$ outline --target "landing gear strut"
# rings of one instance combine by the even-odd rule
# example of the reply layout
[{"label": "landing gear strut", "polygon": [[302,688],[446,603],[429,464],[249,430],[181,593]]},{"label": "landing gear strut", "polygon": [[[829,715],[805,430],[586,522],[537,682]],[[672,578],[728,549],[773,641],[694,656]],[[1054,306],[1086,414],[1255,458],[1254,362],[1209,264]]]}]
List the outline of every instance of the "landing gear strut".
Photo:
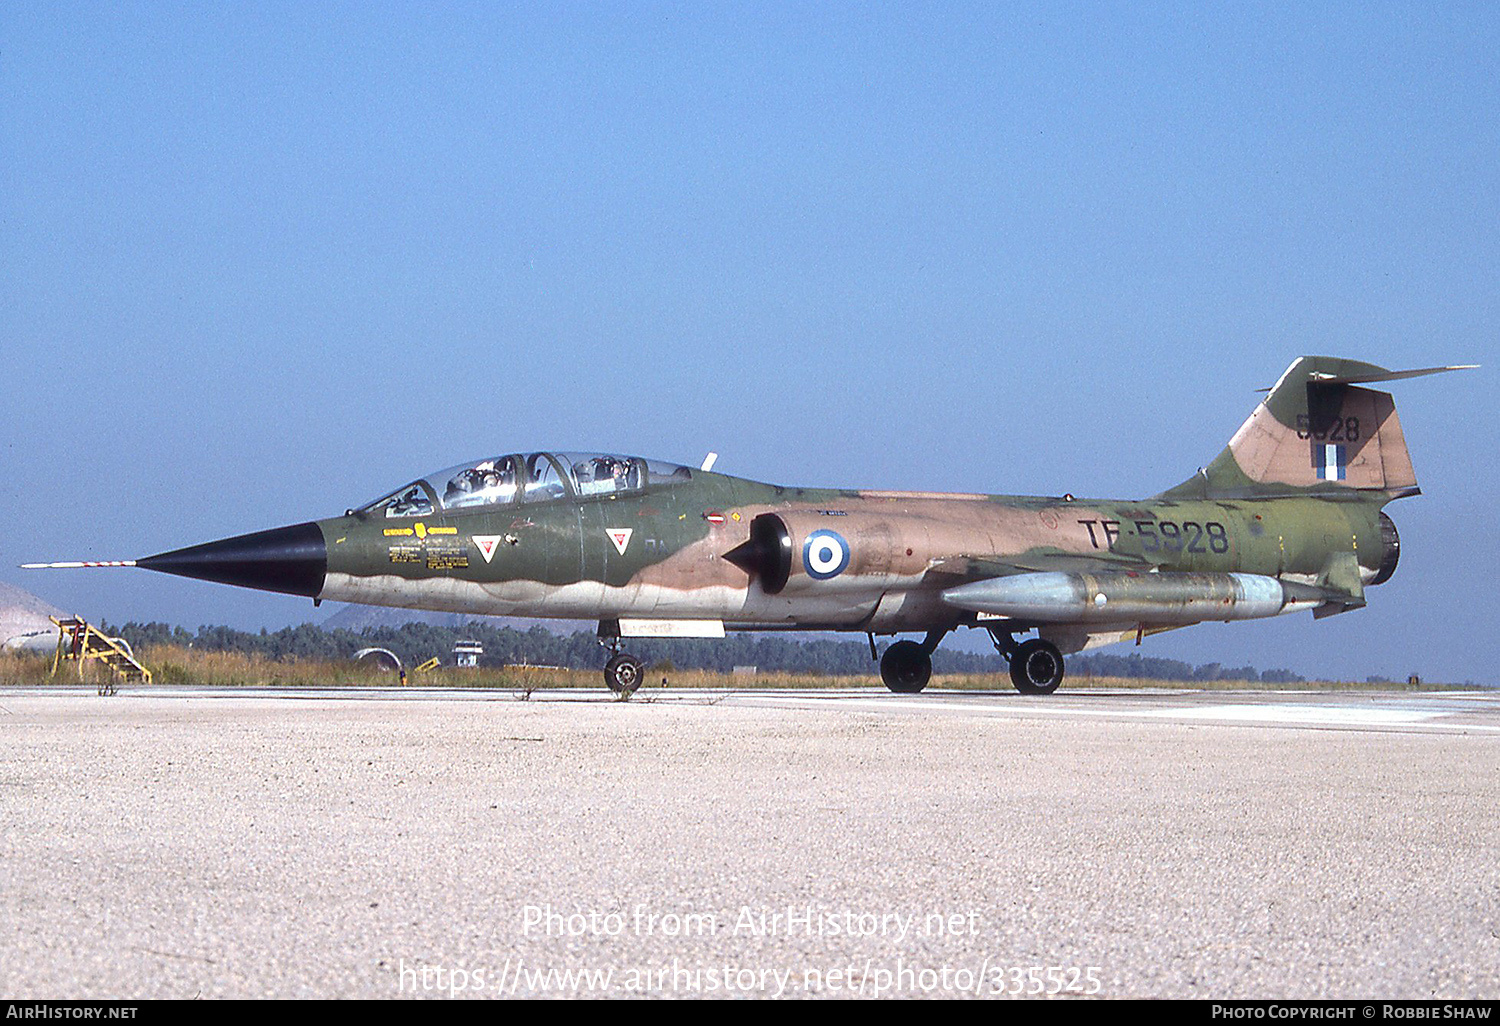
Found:
[{"label": "landing gear strut", "polygon": [[[888,689],[896,693],[913,694],[922,691],[930,679],[932,670],[931,655],[947,631],[932,631],[922,643],[906,640],[898,641],[889,646],[880,661],[881,676]],[[871,634],[872,655],[874,651],[873,638]]]},{"label": "landing gear strut", "polygon": [[1054,693],[1061,684],[1064,674],[1064,659],[1056,645],[1038,637],[1018,644],[1012,634],[992,629],[990,633],[996,649],[1009,661],[1010,675],[1014,686],[1019,693],[1026,695],[1041,695]]},{"label": "landing gear strut", "polygon": [[621,640],[618,634],[606,634],[606,624],[601,623],[599,640],[600,644],[610,649],[612,654],[603,671],[605,683],[610,690],[624,698],[628,698],[640,685],[644,677],[645,664],[639,657],[621,651]]}]

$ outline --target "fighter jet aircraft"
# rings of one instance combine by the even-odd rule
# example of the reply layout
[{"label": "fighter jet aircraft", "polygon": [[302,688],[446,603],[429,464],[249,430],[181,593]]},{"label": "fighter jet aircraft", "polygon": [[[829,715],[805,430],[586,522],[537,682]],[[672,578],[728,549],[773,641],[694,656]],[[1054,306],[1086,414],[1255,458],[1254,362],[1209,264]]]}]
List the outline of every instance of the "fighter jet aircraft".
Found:
[{"label": "fighter jet aircraft", "polygon": [[493,456],[429,474],[342,515],[197,545],[131,561],[27,566],[134,566],[216,582],[328,600],[476,614],[595,619],[611,654],[603,674],[610,689],[627,693],[639,686],[645,667],[621,645],[633,637],[722,637],[725,630],[795,629],[864,632],[876,657],[875,636],[918,632],[924,640],[896,640],[879,659],[882,679],[893,692],[919,692],[929,681],[934,648],[958,626],[987,630],[1022,694],[1051,694],[1064,678],[1064,654],[1202,622],[1262,618],[1310,609],[1319,618],[1364,606],[1367,588],[1389,580],[1398,563],[1400,537],[1382,507],[1419,489],[1390,394],[1360,386],[1464,368],[1446,366],[1398,372],[1342,358],[1302,357],[1291,365],[1217,457],[1182,483],[1147,499],[1124,500],[785,487],[628,455],[539,452]]}]

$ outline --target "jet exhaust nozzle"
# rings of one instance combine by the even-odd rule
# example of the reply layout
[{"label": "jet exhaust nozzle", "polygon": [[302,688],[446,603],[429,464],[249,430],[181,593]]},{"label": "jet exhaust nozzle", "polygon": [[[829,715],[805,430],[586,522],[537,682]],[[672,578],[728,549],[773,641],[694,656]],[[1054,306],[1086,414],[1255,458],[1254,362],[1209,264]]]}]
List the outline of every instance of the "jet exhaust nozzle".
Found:
[{"label": "jet exhaust nozzle", "polygon": [[1393,575],[1399,562],[1400,550],[1400,539],[1395,524],[1388,515],[1382,511],[1377,514],[1381,536],[1382,554],[1376,576],[1370,581],[1370,586],[1382,584]]},{"label": "jet exhaust nozzle", "polygon": [[135,565],[156,571],[219,583],[316,598],[323,588],[328,564],[326,541],[317,523],[309,522],[214,541],[136,560]]}]

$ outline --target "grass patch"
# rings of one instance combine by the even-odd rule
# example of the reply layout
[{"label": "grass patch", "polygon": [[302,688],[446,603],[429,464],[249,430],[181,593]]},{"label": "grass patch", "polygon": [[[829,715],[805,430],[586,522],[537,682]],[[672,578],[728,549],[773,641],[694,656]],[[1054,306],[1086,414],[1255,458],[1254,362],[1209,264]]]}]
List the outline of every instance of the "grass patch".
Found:
[{"label": "grass patch", "polygon": [[[277,659],[252,654],[206,651],[176,646],[145,646],[138,656],[153,673],[154,685],[274,686],[279,687],[396,687],[397,674],[347,660]],[[677,688],[742,689],[777,689],[882,688],[878,674],[833,676],[825,674],[764,672],[751,676],[716,671],[683,669],[659,664],[647,671],[642,689]],[[565,688],[603,689],[602,671],[514,666],[497,668],[442,668],[426,673],[408,673],[408,687],[464,687],[526,691]],[[1482,687],[1425,682],[1421,684],[1320,681],[1279,684],[1244,681],[1175,681],[1078,675],[1064,678],[1063,690],[1161,688],[1224,691],[1426,691]],[[51,676],[51,654],[0,652],[0,685],[76,684],[79,680],[77,666],[67,662],[56,677]],[[982,691],[1011,690],[1005,675],[950,674],[933,676],[929,688]],[[93,683],[104,670],[96,665],[90,667],[84,682]]]}]

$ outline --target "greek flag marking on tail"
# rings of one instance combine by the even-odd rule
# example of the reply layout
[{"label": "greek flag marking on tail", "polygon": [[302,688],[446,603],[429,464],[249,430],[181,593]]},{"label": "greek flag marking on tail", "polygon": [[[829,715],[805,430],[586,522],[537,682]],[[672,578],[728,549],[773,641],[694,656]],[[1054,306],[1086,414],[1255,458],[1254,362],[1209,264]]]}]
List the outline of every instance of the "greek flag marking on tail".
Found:
[{"label": "greek flag marking on tail", "polygon": [[1346,476],[1346,449],[1344,445],[1328,443],[1314,445],[1314,462],[1319,480],[1333,481],[1344,480]]}]

